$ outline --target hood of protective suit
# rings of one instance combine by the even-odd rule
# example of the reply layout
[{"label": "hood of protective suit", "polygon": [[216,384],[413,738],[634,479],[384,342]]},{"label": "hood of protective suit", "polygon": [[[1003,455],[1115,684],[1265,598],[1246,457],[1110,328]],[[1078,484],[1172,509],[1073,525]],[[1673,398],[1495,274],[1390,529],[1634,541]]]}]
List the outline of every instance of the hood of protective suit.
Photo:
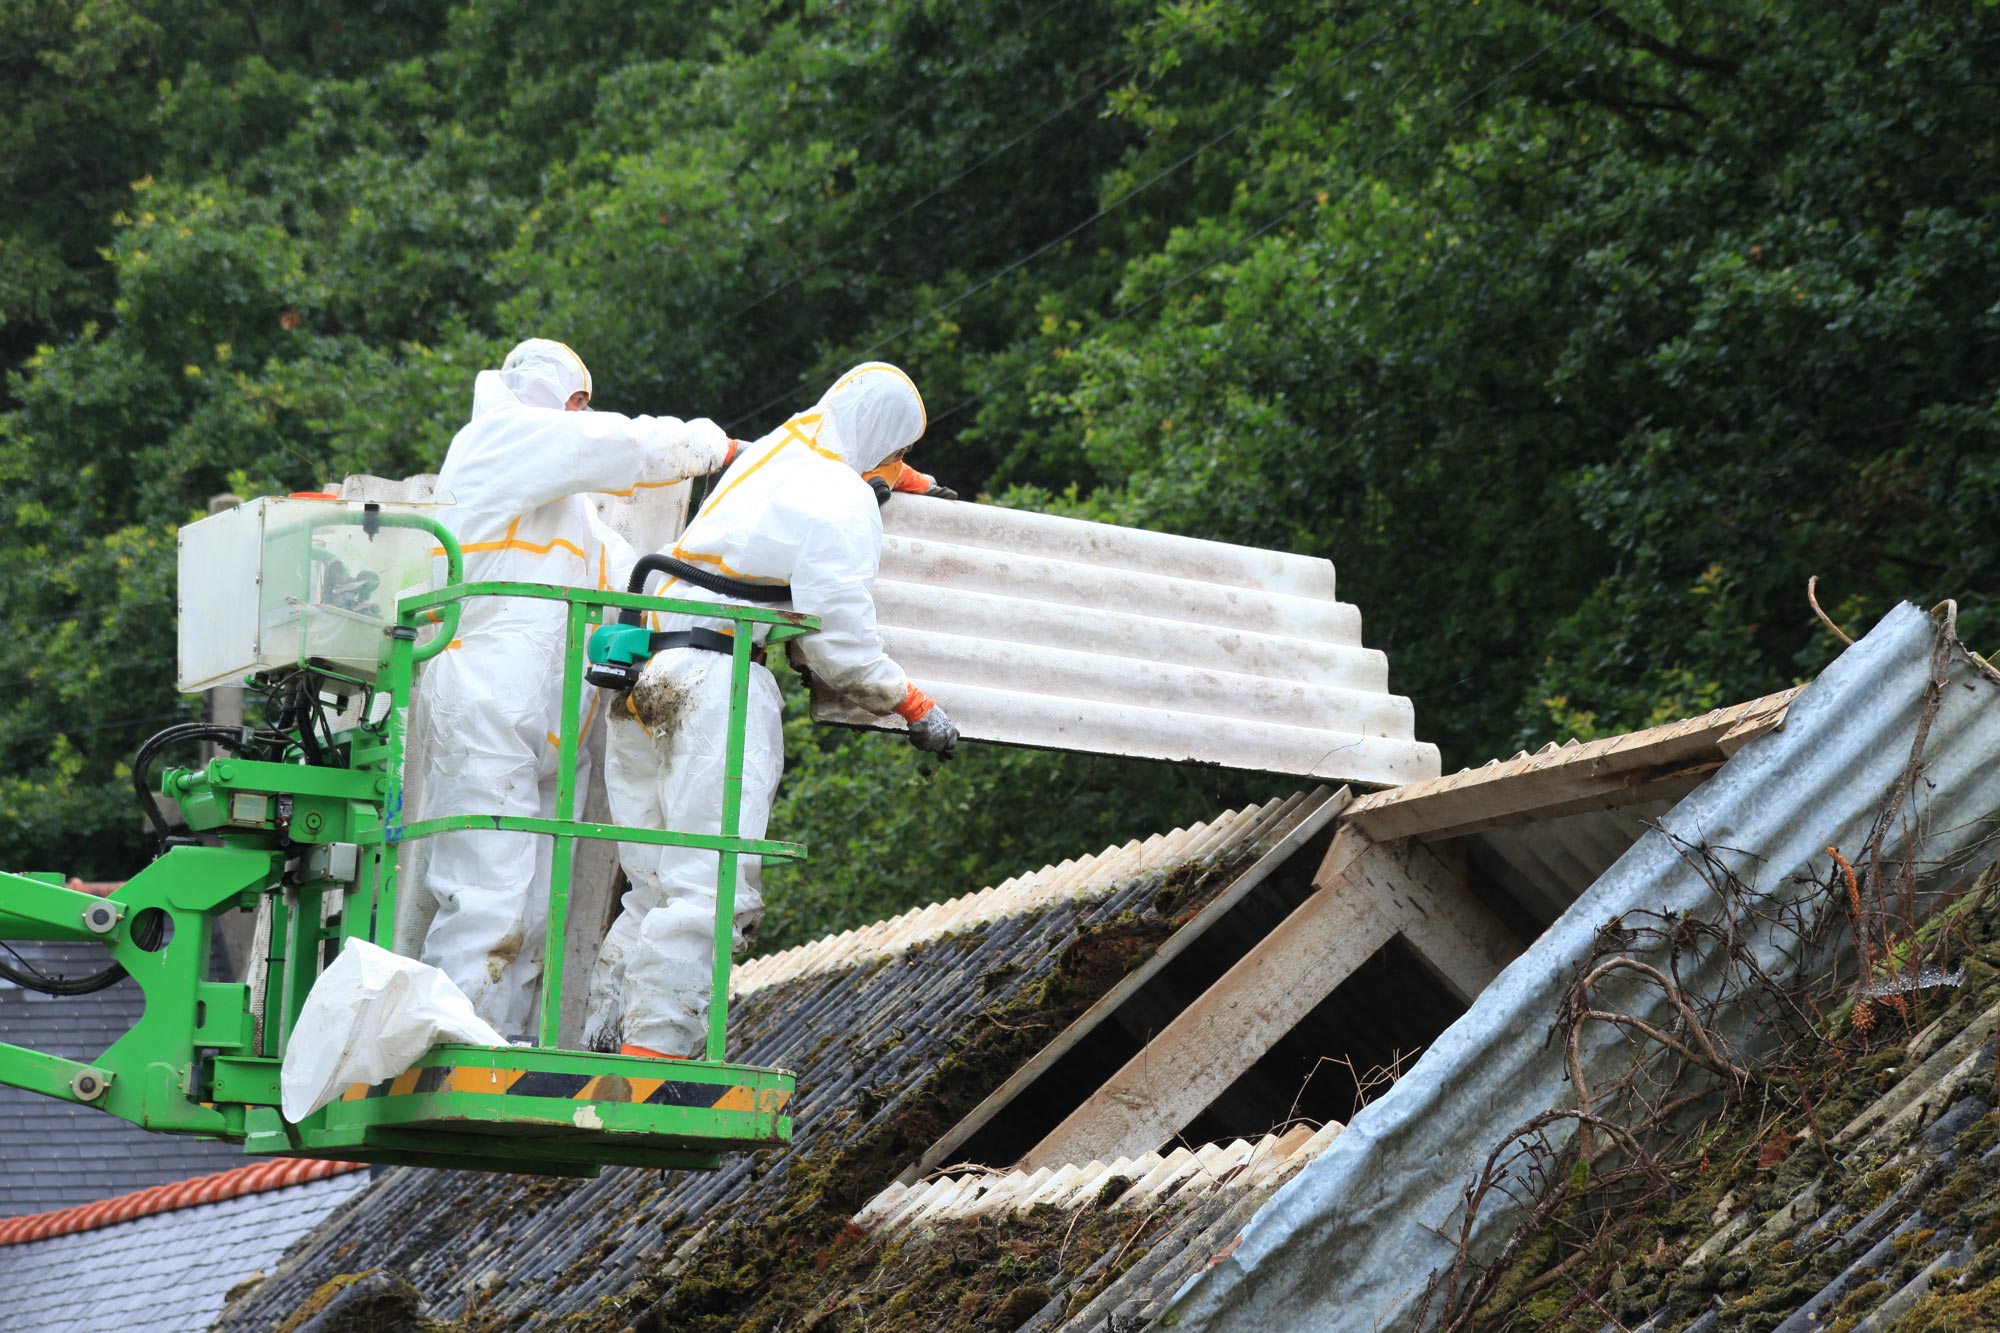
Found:
[{"label": "hood of protective suit", "polygon": [[928,424],[922,397],[907,374],[889,363],[869,362],[850,370],[823,396],[815,410],[824,417],[817,443],[836,452],[859,474],[878,467],[886,457],[918,441]]},{"label": "hood of protective suit", "polygon": [[577,391],[590,392],[592,388],[591,374],[580,358],[565,344],[550,339],[533,338],[523,341],[511,350],[502,365],[500,378],[517,400],[525,405],[562,410]]}]

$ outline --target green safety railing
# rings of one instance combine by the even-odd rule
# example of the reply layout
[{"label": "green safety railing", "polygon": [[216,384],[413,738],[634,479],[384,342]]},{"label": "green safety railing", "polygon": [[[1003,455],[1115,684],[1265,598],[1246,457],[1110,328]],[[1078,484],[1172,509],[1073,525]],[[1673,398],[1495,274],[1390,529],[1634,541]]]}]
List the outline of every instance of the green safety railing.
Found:
[{"label": "green safety railing", "polygon": [[[572,869],[570,855],[578,838],[694,848],[718,852],[714,964],[706,1059],[723,1059],[737,868],[743,855],[782,860],[803,859],[806,850],[797,843],[740,837],[745,733],[754,625],[768,625],[766,644],[778,644],[818,629],[815,617],[769,608],[514,582],[474,582],[403,599],[398,624],[410,633],[392,637],[382,678],[394,710],[410,696],[415,664],[447,647],[462,603],[473,597],[512,597],[562,602],[567,608],[555,818],[472,813],[402,823],[402,776],[406,747],[400,715],[391,719],[387,768],[393,779],[385,807],[383,840],[390,844],[461,830],[511,830],[551,836],[554,840],[538,1046],[557,1044]],[[611,611],[628,609],[726,619],[735,623],[722,809],[719,832],[713,835],[589,822],[577,818],[576,763],[581,730],[584,650],[588,634]],[[375,904],[373,942],[388,948],[393,942],[396,891],[394,858],[385,856]],[[440,631],[428,645],[418,645],[415,632],[436,622]]]},{"label": "green safety railing", "polygon": [[[233,1140],[251,1152],[586,1175],[605,1163],[712,1168],[718,1149],[767,1147],[789,1138],[790,1073],[725,1063],[725,1044],[737,875],[743,856],[797,860],[804,849],[790,842],[741,836],[744,751],[755,629],[776,645],[818,629],[813,617],[761,607],[514,582],[466,582],[455,538],[427,515],[332,512],[309,522],[418,530],[433,536],[446,563],[446,586],[401,600],[372,677],[314,658],[297,665],[362,692],[363,716],[327,743],[345,750],[345,764],[308,763],[301,744],[276,757],[218,756],[197,767],[166,770],[159,789],[222,845],[174,845],[103,901],[61,887],[62,876],[0,874],[0,939],[98,941],[146,995],[142,1018],[90,1065],[0,1042],[0,1083],[92,1106],[149,1129]],[[399,845],[447,831],[521,831],[553,840],[544,979],[535,1050],[439,1046],[418,1062],[426,1079],[458,1069],[450,1082],[397,1093],[380,1084],[359,1101],[352,1094],[293,1125],[279,1116],[281,1059],[314,981],[349,937],[395,948]],[[579,838],[686,847],[717,854],[711,1007],[701,1063],[674,1066],[675,1099],[622,1101],[594,1094],[594,1128],[574,1143],[543,1136],[575,1121],[568,1092],[495,1090],[466,1070],[636,1079],[659,1062],[560,1049],[573,853]],[[629,609],[724,619],[734,626],[721,816],[716,833],[628,827],[578,818],[578,769],[587,637],[613,613]],[[475,597],[523,598],[563,603],[564,645],[556,810],[549,819],[478,811],[416,821],[404,819],[406,732],[418,666],[450,648],[466,604]],[[209,981],[211,924],[224,914],[255,908],[259,948],[244,981]],[[166,921],[158,944],[139,941],[142,922]],[[526,1139],[493,1133],[507,1123],[533,1127]],[[336,851],[352,846],[351,871],[337,870]]]}]

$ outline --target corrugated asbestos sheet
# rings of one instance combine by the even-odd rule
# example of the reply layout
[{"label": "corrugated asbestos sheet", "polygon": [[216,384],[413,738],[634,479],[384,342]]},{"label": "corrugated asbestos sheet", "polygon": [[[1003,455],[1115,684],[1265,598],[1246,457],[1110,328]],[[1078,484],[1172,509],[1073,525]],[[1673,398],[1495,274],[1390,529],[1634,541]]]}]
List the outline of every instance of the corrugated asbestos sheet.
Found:
[{"label": "corrugated asbestos sheet", "polygon": [[891,1185],[855,1216],[858,1228],[919,1240],[932,1230],[979,1225],[1000,1227],[1039,1207],[1113,1219],[1121,1232],[1149,1237],[1130,1255],[1134,1261],[1107,1284],[1100,1269],[1091,1267],[1020,1326],[1016,1333],[1107,1333],[1144,1327],[1174,1290],[1228,1242],[1263,1202],[1336,1139],[1343,1127],[1334,1121],[1321,1127],[1297,1126],[1283,1133],[1115,1161],[1022,1172],[949,1175],[914,1186]]},{"label": "corrugated asbestos sheet", "polygon": [[[1982,1147],[1981,1127],[1993,1111],[1994,1039],[2000,1008],[1963,1009],[1918,1032],[1904,1048],[1906,1075],[1829,1138],[1835,1163],[1792,1195],[1755,1189],[1725,1196],[1731,1203],[1713,1233],[1657,1278],[1660,1286],[1706,1264],[1747,1269],[1750,1289],[1734,1302],[1717,1295],[1698,1316],[1675,1318],[1659,1295],[1660,1309],[1638,1326],[1650,1333],[1724,1328],[1761,1319],[1766,1324],[1783,1312],[1758,1308],[1769,1298],[1758,1279],[1768,1274],[1794,1286],[1794,1306],[1772,1333],[1816,1333],[1835,1326],[1859,1333],[1889,1333],[1928,1296],[1960,1295],[1960,1313],[1950,1328],[1982,1328],[1991,1306],[1976,1305],[1968,1290],[1985,1285],[1976,1217],[1989,1216],[2000,1191],[2000,1147]],[[1838,1197],[1862,1173],[1886,1196],[1870,1210]],[[1944,1327],[1934,1309],[1930,1320],[1914,1320],[1914,1327]],[[1815,1290],[1809,1277],[1832,1271]],[[1606,1322],[1601,1333],[1616,1333],[1618,1325]],[[1940,1207],[1948,1189],[1957,1201]]]},{"label": "corrugated asbestos sheet", "polygon": [[1210,1195],[1229,1186],[1245,1187],[1279,1180],[1316,1156],[1344,1129],[1338,1121],[1320,1127],[1302,1126],[1251,1141],[1242,1139],[1127,1158],[1022,1170],[949,1173],[911,1185],[891,1183],[854,1216],[855,1224],[869,1230],[904,1228],[1024,1211],[1043,1205],[1061,1210],[1095,1206],[1100,1194],[1118,1180],[1126,1182],[1110,1206],[1121,1209],[1150,1208]]},{"label": "corrugated asbestos sheet", "polygon": [[1067,860],[973,893],[749,961],[732,972],[732,994],[738,998],[809,972],[832,970],[899,953],[920,941],[1034,910],[1065,898],[1082,898],[1106,892],[1121,881],[1176,865],[1198,863],[1240,843],[1245,831],[1276,816],[1288,818],[1309,800],[1316,809],[1320,800],[1302,793],[1270,806],[1250,807],[1169,833],[1130,842],[1078,860]]},{"label": "corrugated asbestos sheet", "polygon": [[[1324,560],[968,503],[898,495],[882,510],[887,537],[876,601],[887,650],[942,704],[969,738],[1035,747],[1183,761],[1383,786],[1436,777],[1438,750],[1415,739],[1411,702],[1389,693],[1386,658],[1363,646],[1358,609],[1336,600],[1334,566]],[[852,725],[898,727],[823,695],[815,700],[816,719]]]},{"label": "corrugated asbestos sheet", "polygon": [[1178,857],[1119,862],[1120,848],[1105,855],[1100,873],[1045,874],[1048,891],[1023,895],[1005,915],[976,912],[950,933],[916,932],[866,948],[833,948],[815,962],[797,958],[765,976],[731,1006],[731,1058],[797,1070],[796,1143],[784,1154],[733,1156],[711,1174],[610,1169],[596,1181],[528,1180],[480,1173],[404,1170],[388,1171],[356,1205],[308,1238],[281,1272],[226,1313],[216,1327],[236,1333],[267,1333],[332,1276],[381,1266],[411,1279],[440,1318],[457,1318],[472,1304],[492,1326],[551,1325],[624,1294],[642,1279],[662,1281],[676,1256],[696,1254],[716,1227],[753,1223],[796,1201],[793,1169],[854,1145],[910,1108],[939,1063],[988,1011],[1004,1007],[1049,977],[1082,930],[1141,918],[1167,888],[1188,893],[1190,864],[1208,888],[1219,890],[1311,813],[1318,803],[1295,797],[1217,820],[1177,842]]},{"label": "corrugated asbestos sheet", "polygon": [[[1752,888],[1781,898],[1797,891],[1801,876],[1830,875],[1827,847],[1861,848],[1922,737],[1924,771],[1885,847],[1885,859],[1911,855],[1922,872],[1940,882],[1968,873],[1994,854],[2000,798],[2000,687],[1943,636],[1939,622],[1907,603],[1894,611],[1790,702],[1783,727],[1759,736],[1648,831],[1552,928],[1500,976],[1387,1094],[1365,1108],[1331,1146],[1278,1193],[1175,1301],[1164,1317],[1187,1329],[1367,1330],[1408,1325],[1429,1273],[1451,1263],[1461,1189],[1510,1130],[1567,1098],[1562,1051],[1544,1039],[1573,969],[1601,925],[1629,909],[1707,914],[1716,899],[1679,844],[1702,847]],[[1664,994],[1652,986],[1605,981],[1592,995],[1596,1005],[1669,1029],[1677,1021]],[[1630,1060],[1628,1038],[1612,1023],[1583,1029],[1581,1059],[1589,1083],[1604,1087]],[[1749,923],[1739,937],[1773,976],[1786,973],[1785,941]],[[1490,1208],[1478,1216],[1472,1243],[1486,1253],[1514,1221],[1506,1209]],[[1683,984],[1701,986],[1712,961],[1681,961]],[[1901,841],[1914,826],[1928,835],[1919,851]]]}]

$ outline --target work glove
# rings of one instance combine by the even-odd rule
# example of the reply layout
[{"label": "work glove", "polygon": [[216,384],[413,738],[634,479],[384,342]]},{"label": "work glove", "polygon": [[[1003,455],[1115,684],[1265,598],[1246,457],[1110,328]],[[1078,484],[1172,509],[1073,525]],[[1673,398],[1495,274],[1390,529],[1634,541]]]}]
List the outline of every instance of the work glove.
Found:
[{"label": "work glove", "polygon": [[926,496],[955,501],[959,499],[958,493],[954,489],[934,482],[924,493]]},{"label": "work glove", "polygon": [[908,687],[905,699],[894,710],[907,721],[909,742],[920,751],[948,757],[959,739],[959,731],[942,708],[938,707],[933,699],[912,682]]},{"label": "work glove", "polygon": [[958,729],[941,707],[934,707],[916,722],[908,725],[909,742],[920,751],[949,757],[959,739]]}]

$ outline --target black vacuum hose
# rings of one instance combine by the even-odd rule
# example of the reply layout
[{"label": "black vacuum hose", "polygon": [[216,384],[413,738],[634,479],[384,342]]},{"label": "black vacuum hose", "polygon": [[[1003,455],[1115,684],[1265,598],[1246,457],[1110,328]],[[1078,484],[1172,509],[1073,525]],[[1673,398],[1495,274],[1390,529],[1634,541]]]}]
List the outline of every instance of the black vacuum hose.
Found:
[{"label": "black vacuum hose", "polygon": [[[752,603],[771,604],[789,601],[792,592],[788,585],[754,584],[705,570],[663,552],[642,556],[634,565],[626,591],[633,594],[643,594],[648,576],[653,573],[663,573],[720,595]],[[641,623],[641,611],[629,608],[619,613],[620,624],[637,625]]]}]

